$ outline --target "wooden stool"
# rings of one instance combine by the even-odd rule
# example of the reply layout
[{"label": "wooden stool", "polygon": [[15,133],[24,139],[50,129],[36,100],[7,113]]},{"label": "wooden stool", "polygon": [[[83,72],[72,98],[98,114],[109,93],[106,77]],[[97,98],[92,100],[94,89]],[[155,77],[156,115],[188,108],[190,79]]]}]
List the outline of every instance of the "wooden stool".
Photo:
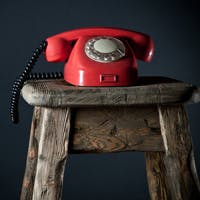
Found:
[{"label": "wooden stool", "polygon": [[63,176],[68,153],[78,153],[91,152],[95,153],[128,151],[141,151],[145,152],[146,158],[146,167],[150,196],[152,200],[193,200],[200,199],[200,187],[195,165],[191,137],[189,133],[187,117],[184,108],[183,103],[192,103],[200,101],[200,89],[188,84],[167,78],[159,77],[140,77],[135,86],[127,87],[78,87],[69,85],[62,80],[44,80],[30,81],[23,87],[22,94],[24,98],[29,104],[34,106],[34,110],[26,166],[21,195],[21,200],[33,199],[36,200],[56,200],[61,199],[63,180]]}]

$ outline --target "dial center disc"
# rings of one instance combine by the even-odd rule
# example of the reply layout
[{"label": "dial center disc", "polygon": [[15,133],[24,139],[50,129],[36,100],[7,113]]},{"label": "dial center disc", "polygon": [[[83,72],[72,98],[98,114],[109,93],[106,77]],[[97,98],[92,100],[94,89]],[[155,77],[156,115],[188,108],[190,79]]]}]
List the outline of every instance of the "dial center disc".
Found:
[{"label": "dial center disc", "polygon": [[116,38],[105,36],[98,36],[100,37],[96,37],[89,39],[85,45],[85,52],[86,54],[89,58],[98,62],[106,63],[113,62],[120,59],[125,56],[125,47],[123,43],[123,42]]},{"label": "dial center disc", "polygon": [[94,44],[94,49],[99,52],[104,53],[110,53],[117,50],[117,45],[116,41],[114,41],[110,39],[101,39],[97,40]]}]

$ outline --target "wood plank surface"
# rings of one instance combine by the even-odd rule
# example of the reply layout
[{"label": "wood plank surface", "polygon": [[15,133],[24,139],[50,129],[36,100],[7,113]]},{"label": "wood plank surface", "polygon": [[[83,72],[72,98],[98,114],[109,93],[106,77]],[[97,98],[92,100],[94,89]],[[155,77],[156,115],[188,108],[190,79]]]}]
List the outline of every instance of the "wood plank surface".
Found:
[{"label": "wood plank surface", "polygon": [[140,77],[138,81],[134,86],[126,87],[83,87],[73,86],[68,84],[63,80],[44,80],[28,81],[24,86],[22,90],[22,95],[26,102],[32,105],[39,106],[60,107],[64,107],[97,106],[108,105],[106,106],[134,105],[141,105],[164,104],[185,102],[189,101],[190,103],[194,101],[196,102],[200,101],[199,95],[200,91],[197,88],[190,84],[188,84],[171,79],[167,78],[155,77]]},{"label": "wood plank surface", "polygon": [[71,133],[70,146],[70,153],[82,153],[86,152],[95,153],[111,152],[128,151],[164,151],[163,141],[161,136],[157,110],[156,107],[127,107],[124,106],[120,107],[102,107],[71,109],[73,110],[72,125],[73,128]]}]

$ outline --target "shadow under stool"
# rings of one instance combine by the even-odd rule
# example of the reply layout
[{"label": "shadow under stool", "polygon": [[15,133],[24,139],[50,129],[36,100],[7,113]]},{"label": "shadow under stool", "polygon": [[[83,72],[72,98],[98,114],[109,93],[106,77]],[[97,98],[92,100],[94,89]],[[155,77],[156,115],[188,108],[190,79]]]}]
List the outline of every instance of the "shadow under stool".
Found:
[{"label": "shadow under stool", "polygon": [[64,172],[68,153],[97,153],[131,151],[140,151],[145,152],[147,180],[148,179],[149,194],[152,200],[193,200],[200,199],[200,187],[194,159],[192,143],[187,116],[184,107],[184,103],[196,103],[200,101],[200,89],[190,84],[163,77],[140,77],[135,86],[125,87],[80,87],[70,85],[63,80],[42,80],[28,81],[24,86],[22,90],[22,95],[27,103],[34,106],[34,110],[30,134],[29,146],[27,156],[26,167],[21,194],[21,200],[33,199],[36,200],[57,200],[61,199]]}]

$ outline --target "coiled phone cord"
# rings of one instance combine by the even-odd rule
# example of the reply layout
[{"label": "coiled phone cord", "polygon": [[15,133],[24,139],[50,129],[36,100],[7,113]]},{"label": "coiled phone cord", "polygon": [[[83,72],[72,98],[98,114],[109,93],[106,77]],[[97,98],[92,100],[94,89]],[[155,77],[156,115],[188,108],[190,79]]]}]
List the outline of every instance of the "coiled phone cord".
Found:
[{"label": "coiled phone cord", "polygon": [[39,47],[35,49],[32,56],[28,62],[22,74],[17,78],[12,87],[12,93],[11,104],[10,113],[11,119],[13,123],[18,123],[19,119],[18,105],[19,101],[20,93],[22,88],[24,84],[27,80],[49,79],[56,79],[63,78],[63,76],[62,72],[42,73],[31,73],[31,72],[41,53],[46,49],[47,45],[47,41],[42,41],[39,46]]}]

